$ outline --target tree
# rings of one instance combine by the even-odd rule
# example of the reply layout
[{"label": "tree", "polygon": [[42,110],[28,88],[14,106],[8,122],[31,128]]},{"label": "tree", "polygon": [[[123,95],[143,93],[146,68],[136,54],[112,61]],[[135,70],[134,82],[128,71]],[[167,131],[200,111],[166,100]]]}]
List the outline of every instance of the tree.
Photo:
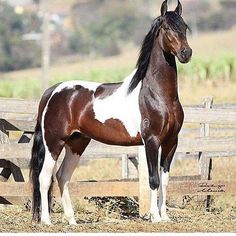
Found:
[{"label": "tree", "polygon": [[38,45],[34,42],[27,42],[22,40],[22,36],[24,33],[24,29],[27,28],[27,22],[30,22],[29,15],[19,15],[15,13],[13,8],[5,3],[1,3],[0,26],[0,55],[1,53],[0,61],[0,71],[8,71],[12,70],[23,69],[27,67],[38,66],[40,62],[39,57],[39,49]]}]

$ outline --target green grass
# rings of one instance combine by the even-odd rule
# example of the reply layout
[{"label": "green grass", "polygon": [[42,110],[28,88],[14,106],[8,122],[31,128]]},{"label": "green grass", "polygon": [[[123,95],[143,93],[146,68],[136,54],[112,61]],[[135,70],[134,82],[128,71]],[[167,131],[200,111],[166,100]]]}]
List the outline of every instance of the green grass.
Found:
[{"label": "green grass", "polygon": [[[124,77],[128,75],[132,69],[131,65],[120,69],[113,68],[103,69],[94,69],[85,71],[80,73],[70,74],[69,75],[65,74],[59,74],[49,82],[50,86],[55,84],[59,82],[71,80],[76,80],[93,81],[105,83],[123,81]],[[26,78],[19,80],[16,79],[12,80],[8,79],[0,81],[0,97],[19,98],[31,99],[34,98],[39,98],[41,93],[41,81],[36,79],[30,78]]]},{"label": "green grass", "polygon": [[50,82],[52,83],[56,83],[61,81],[76,80],[94,81],[103,83],[116,82],[122,81],[126,75],[127,75],[132,71],[132,67],[130,66],[125,67],[120,69],[113,68],[101,69],[94,69],[83,72],[79,74],[67,75],[58,75],[55,79]]},{"label": "green grass", "polygon": [[[232,94],[227,88],[231,88],[230,84],[236,84],[236,56],[229,54],[225,54],[217,57],[209,58],[204,58],[204,59],[196,57],[188,64],[182,64],[178,63],[178,71],[181,85],[184,91],[180,91],[184,94],[186,93],[194,87],[195,90],[199,90],[199,96],[195,97],[194,103],[202,101],[200,96],[209,95],[211,94],[203,94],[206,90],[206,84],[209,92],[211,91],[212,95],[216,94],[217,96],[221,96],[225,94]],[[67,69],[65,65],[62,70],[69,72],[65,73],[55,70],[49,84],[50,86],[59,82],[71,80],[80,80],[102,82],[100,83],[117,82],[121,81],[133,70],[133,65],[128,63],[121,66],[117,66],[112,63],[106,67],[107,66],[93,66],[90,70],[89,66],[82,67],[75,70]],[[22,76],[22,79],[11,79],[11,75],[5,75],[5,79],[0,81],[0,97],[7,97],[31,99],[35,99],[40,97],[42,93],[41,90],[41,80],[36,76],[32,75],[37,73],[33,70],[32,73],[29,72]],[[218,94],[218,84],[227,83],[227,86],[222,89]],[[233,98],[230,97],[226,100],[235,100],[235,95]],[[209,81],[214,84],[210,84],[212,88],[209,87]],[[187,99],[191,102],[191,97]]]},{"label": "green grass", "polygon": [[198,82],[209,80],[217,81],[218,80],[235,80],[236,78],[236,58],[235,54],[227,53],[226,53],[213,57],[206,57],[202,58],[198,56],[199,57],[193,57],[192,61],[188,64],[184,65],[179,65],[179,73],[180,77],[186,79],[190,78]]}]

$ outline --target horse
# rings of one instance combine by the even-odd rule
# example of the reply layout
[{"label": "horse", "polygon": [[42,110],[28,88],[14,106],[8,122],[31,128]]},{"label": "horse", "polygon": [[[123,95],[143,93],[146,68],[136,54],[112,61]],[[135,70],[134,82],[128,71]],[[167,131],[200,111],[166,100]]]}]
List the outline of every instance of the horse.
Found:
[{"label": "horse", "polygon": [[[184,115],[178,94],[177,66],[175,56],[182,63],[188,63],[193,55],[187,40],[187,31],[188,27],[182,17],[182,6],[179,0],[176,9],[168,12],[167,0],[161,5],[161,15],[152,21],[151,28],[143,41],[138,60],[134,71],[121,83],[100,83],[81,81],[67,81],[53,86],[45,91],[39,104],[37,122],[35,130],[30,167],[30,175],[32,183],[33,201],[32,205],[33,221],[39,222],[50,225],[51,194],[53,179],[53,171],[57,160],[63,148],[65,148],[65,157],[56,175],[60,191],[65,217],[70,224],[75,226],[76,222],[68,188],[69,182],[82,154],[92,139],[106,144],[126,146],[144,145],[147,160],[151,198],[150,214],[149,219],[153,222],[166,221],[170,220],[166,212],[166,188],[168,184],[170,165],[178,144],[178,135],[183,123]],[[159,206],[157,202],[157,191],[160,187]],[[160,168],[157,166],[160,159]]]}]

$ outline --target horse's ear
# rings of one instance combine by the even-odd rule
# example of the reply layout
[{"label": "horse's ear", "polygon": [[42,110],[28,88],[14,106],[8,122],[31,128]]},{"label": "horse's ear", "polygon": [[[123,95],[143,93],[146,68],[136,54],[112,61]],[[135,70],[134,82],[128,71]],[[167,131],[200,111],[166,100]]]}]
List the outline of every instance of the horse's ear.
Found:
[{"label": "horse's ear", "polygon": [[166,13],[168,9],[167,2],[167,0],[166,0],[162,3],[161,10],[161,16],[163,17]]},{"label": "horse's ear", "polygon": [[178,4],[175,10],[176,13],[181,16],[182,14],[182,6],[179,0],[178,0]]}]

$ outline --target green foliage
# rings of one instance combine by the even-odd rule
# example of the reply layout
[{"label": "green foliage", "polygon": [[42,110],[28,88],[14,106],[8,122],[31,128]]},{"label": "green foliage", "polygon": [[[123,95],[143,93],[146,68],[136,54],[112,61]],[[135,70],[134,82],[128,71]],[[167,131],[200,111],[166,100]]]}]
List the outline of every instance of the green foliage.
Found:
[{"label": "green foliage", "polygon": [[[151,20],[147,12],[142,10],[139,4],[135,4],[131,1],[114,1],[101,1],[93,15],[91,15],[92,9],[82,16],[81,16],[79,6],[76,12],[75,27],[75,31],[73,31],[69,40],[69,45],[72,51],[74,52],[86,54],[99,54],[105,56],[115,55],[120,53],[119,46],[119,42],[128,42],[132,41],[136,43],[140,43],[141,39],[147,30],[147,25],[149,25]],[[83,22],[81,18],[83,17]]]},{"label": "green foliage", "polygon": [[190,63],[186,65],[183,65],[179,64],[179,74],[182,79],[192,79],[198,82],[206,80],[214,80],[216,81],[220,79],[227,80],[235,80],[236,78],[236,56],[233,54],[225,54],[217,57],[203,58],[198,58],[194,57]]},{"label": "green foliage", "polygon": [[21,15],[15,14],[14,9],[6,4],[0,2],[0,12],[1,10],[0,17],[0,71],[6,71],[22,69],[29,67],[39,66],[40,62],[40,47],[33,42],[27,42],[22,40],[22,36],[24,32],[24,29],[28,27],[26,23],[30,16],[26,15]]}]

